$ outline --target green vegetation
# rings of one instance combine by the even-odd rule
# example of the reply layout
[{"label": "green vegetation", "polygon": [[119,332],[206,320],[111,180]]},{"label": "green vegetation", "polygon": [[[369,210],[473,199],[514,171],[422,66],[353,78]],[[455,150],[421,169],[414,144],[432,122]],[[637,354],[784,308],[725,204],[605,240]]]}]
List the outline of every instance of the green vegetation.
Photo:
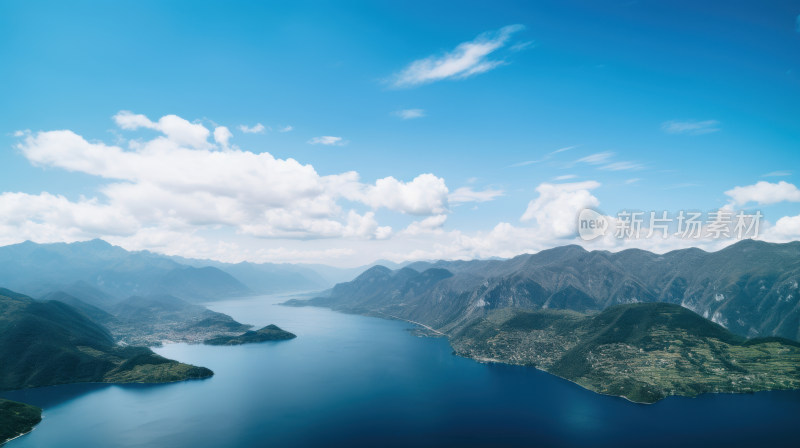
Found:
[{"label": "green vegetation", "polygon": [[220,336],[208,339],[203,343],[210,345],[239,345],[249,343],[256,343],[268,341],[275,341],[292,339],[297,336],[289,332],[285,331],[274,325],[269,325],[256,331],[249,331],[237,336]]},{"label": "green vegetation", "polygon": [[166,382],[208,377],[214,374],[209,369],[187,365],[160,357],[145,347],[123,347],[116,345],[108,331],[72,307],[59,301],[39,302],[7,290],[0,290],[0,390],[7,390],[79,382]]},{"label": "green vegetation", "polygon": [[533,366],[567,379],[596,392],[625,397],[633,401],[651,403],[670,395],[695,396],[702,393],[719,392],[751,392],[765,390],[800,388],[800,344],[781,338],[744,339],[680,306],[661,303],[615,305],[598,314],[584,315],[575,312],[547,310],[537,311],[499,310],[466,326],[450,339],[457,354],[483,361],[491,361]]},{"label": "green vegetation", "polygon": [[0,399],[0,444],[13,438],[31,431],[35,425],[41,421],[41,409],[37,407],[4,399]]}]

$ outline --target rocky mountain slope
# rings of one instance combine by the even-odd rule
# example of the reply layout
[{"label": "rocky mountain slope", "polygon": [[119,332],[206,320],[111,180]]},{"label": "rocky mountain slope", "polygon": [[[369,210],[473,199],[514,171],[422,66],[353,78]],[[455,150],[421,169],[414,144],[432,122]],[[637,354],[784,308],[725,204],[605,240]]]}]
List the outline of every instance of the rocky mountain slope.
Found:
[{"label": "rocky mountain slope", "polygon": [[544,309],[560,309],[594,313],[613,305],[643,302],[662,302],[682,305],[740,335],[749,337],[780,336],[796,340],[800,339],[800,242],[777,244],[746,240],[711,254],[698,249],[677,250],[662,255],[634,249],[614,253],[606,251],[588,251],[578,246],[565,246],[507,260],[420,262],[395,271],[377,265],[350,282],[336,285],[329,293],[310,302],[347,312],[389,314],[420,322],[447,333],[496,309],[510,308],[531,310]]}]

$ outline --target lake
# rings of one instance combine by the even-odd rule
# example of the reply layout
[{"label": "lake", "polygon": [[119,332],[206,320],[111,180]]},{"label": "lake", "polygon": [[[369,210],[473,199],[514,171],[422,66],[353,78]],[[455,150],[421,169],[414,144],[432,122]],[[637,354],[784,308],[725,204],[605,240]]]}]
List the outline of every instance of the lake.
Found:
[{"label": "lake", "polygon": [[44,407],[44,421],[31,433],[7,444],[9,448],[50,447],[222,447],[367,445],[372,446],[497,446],[501,444],[535,446],[737,446],[796,446],[800,430],[800,390],[750,394],[706,395],[696,398],[671,397],[653,405],[634,404],[620,398],[600,395],[532,368],[479,363],[454,356],[445,338],[420,338],[408,331],[413,324],[334,312],[323,308],[295,308],[276,305],[287,297],[261,296],[209,304],[210,308],[259,327],[273,323],[299,336],[290,341],[227,347],[171,344],[155,350],[165,357],[210,368],[216,373],[211,379],[161,385],[67,385],[6,393],[2,396]]}]

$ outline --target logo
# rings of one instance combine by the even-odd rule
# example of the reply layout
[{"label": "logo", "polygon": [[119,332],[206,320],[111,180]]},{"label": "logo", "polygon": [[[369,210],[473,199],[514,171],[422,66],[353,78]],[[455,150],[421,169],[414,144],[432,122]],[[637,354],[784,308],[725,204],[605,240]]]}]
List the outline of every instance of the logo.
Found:
[{"label": "logo", "polygon": [[605,235],[609,227],[609,223],[606,217],[594,210],[586,208],[588,209],[582,209],[578,217],[578,231],[580,238],[586,241],[589,241],[601,236]]}]

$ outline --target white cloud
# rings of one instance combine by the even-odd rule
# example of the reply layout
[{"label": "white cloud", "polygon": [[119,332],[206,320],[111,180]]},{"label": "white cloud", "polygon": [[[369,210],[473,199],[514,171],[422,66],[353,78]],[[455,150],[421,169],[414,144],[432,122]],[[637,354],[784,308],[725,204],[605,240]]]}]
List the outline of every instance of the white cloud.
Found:
[{"label": "white cloud", "polygon": [[535,221],[542,235],[559,238],[575,234],[578,214],[584,208],[593,208],[599,206],[599,200],[589,192],[601,186],[599,182],[593,181],[566,183],[556,184],[542,183],[535,189],[540,195],[534,200],[530,201],[526,210],[520,219],[524,221]]},{"label": "white cloud", "polygon": [[34,195],[23,193],[5,192],[0,194],[0,245],[15,243],[28,239],[43,242],[69,242],[88,239],[100,234],[105,235],[127,235],[136,232],[139,226],[135,219],[123,209],[112,205],[101,204],[95,199],[83,199],[73,203],[63,196],[44,193]]},{"label": "white cloud", "polygon": [[[518,167],[525,166],[542,162],[552,159],[557,154],[571,150],[578,146],[569,146],[567,147],[563,147],[545,154],[541,159],[535,160],[530,160],[517,163],[508,166],[510,167]],[[611,154],[609,152],[609,157]]]},{"label": "white cloud", "polygon": [[223,126],[219,126],[214,129],[213,135],[216,142],[224,148],[227,148],[229,143],[230,137],[231,139],[233,135],[227,127]]},{"label": "white cloud", "polygon": [[615,171],[641,170],[645,167],[639,163],[628,161],[622,161],[620,162],[615,162],[604,165],[599,168],[600,170]]},{"label": "white cloud", "polygon": [[508,49],[513,52],[517,52],[522,51],[529,48],[535,47],[536,45],[534,41],[525,41],[514,44]]},{"label": "white cloud", "polygon": [[264,133],[267,129],[265,126],[260,123],[258,123],[251,127],[246,126],[248,125],[241,125],[240,124],[239,129],[241,132],[254,134]]},{"label": "white cloud", "polygon": [[793,173],[790,171],[771,171],[773,172],[766,173],[761,176],[762,177],[784,177],[789,176]]},{"label": "white cloud", "polygon": [[364,203],[374,208],[382,207],[392,210],[414,215],[429,215],[446,213],[448,206],[448,190],[443,179],[429,173],[419,175],[410,182],[402,182],[393,177],[389,177],[377,180],[374,185],[366,187],[358,191],[344,193],[346,198]]},{"label": "white cloud", "polygon": [[632,184],[637,183],[642,179],[640,178],[630,178],[632,179],[627,179],[625,182],[625,184]]},{"label": "white cloud", "polygon": [[569,146],[558,149],[551,152],[550,155],[553,155],[571,150],[577,147],[578,146],[572,145],[574,146]]},{"label": "white cloud", "polygon": [[775,183],[771,183],[764,181],[760,181],[755,184],[746,186],[738,186],[724,193],[731,198],[732,203],[740,205],[752,202],[762,205],[772,204],[785,201],[792,202],[800,202],[800,190],[793,184],[782,181]]},{"label": "white cloud", "polygon": [[289,125],[288,125],[284,127],[283,126],[280,130],[279,128],[279,132],[286,133],[284,132],[289,132],[293,130],[293,126]]},{"label": "white cloud", "polygon": [[715,120],[693,121],[681,121],[673,120],[662,123],[661,129],[665,132],[671,134],[686,134],[695,135],[711,133],[719,131],[719,121]]},{"label": "white cloud", "polygon": [[577,175],[572,174],[568,174],[566,175],[562,175],[558,176],[553,180],[560,181],[568,180],[572,179],[577,178]]},{"label": "white cloud", "polygon": [[425,116],[425,111],[422,109],[405,109],[394,112],[395,115],[405,120],[420,118]]},{"label": "white cloud", "polygon": [[523,29],[523,25],[509,25],[497,31],[487,32],[480,35],[472,41],[461,43],[453,50],[442,55],[428,57],[413,62],[399,73],[394,76],[392,84],[396,87],[409,87],[451,78],[457,79],[464,78],[489,71],[505,63],[503,59],[489,59],[490,55],[505,46],[513,34]]},{"label": "white cloud", "polygon": [[153,123],[146,117],[125,112],[114,117],[122,129],[150,128],[165,134],[145,141],[129,140],[129,149],[86,140],[70,130],[26,133],[16,147],[34,165],[80,172],[110,180],[100,190],[103,197],[73,201],[46,193],[39,195],[4,193],[0,197],[0,228],[6,234],[41,241],[71,240],[113,235],[133,241],[159,241],[177,232],[190,235],[199,229],[228,228],[242,235],[270,238],[312,239],[317,238],[388,238],[392,233],[391,228],[377,224],[374,213],[343,209],[341,202],[348,201],[375,209],[385,209],[421,216],[442,214],[448,211],[448,190],[444,180],[432,174],[422,174],[408,182],[389,177],[377,180],[374,184],[362,183],[355,171],[320,176],[311,165],[304,165],[293,159],[278,159],[266,152],[258,154],[227,146],[231,131],[219,126],[214,131],[215,145],[207,141],[208,129],[171,115]]},{"label": "white cloud", "polygon": [[332,136],[321,136],[319,137],[314,137],[307,142],[310,144],[317,145],[317,144],[333,146],[341,146],[345,144],[342,137]]},{"label": "white cloud", "polygon": [[606,163],[614,154],[613,152],[600,152],[583,157],[577,160],[576,163],[585,163],[595,165]]},{"label": "white cloud", "polygon": [[780,242],[784,242],[800,240],[800,215],[795,216],[786,216],[779,219],[777,221],[774,225],[768,228],[762,233],[761,238],[769,241]]},{"label": "white cloud", "polygon": [[476,191],[469,187],[461,187],[449,194],[448,199],[450,203],[485,202],[491,201],[505,193],[502,190],[488,189],[481,191]]},{"label": "white cloud", "polygon": [[205,148],[209,147],[208,138],[210,134],[209,130],[202,125],[197,123],[192,123],[182,118],[175,115],[167,115],[163,117],[157,122],[153,122],[143,115],[139,114],[134,114],[128,111],[121,111],[113,117],[118,126],[125,130],[135,130],[139,128],[145,128],[155,130],[163,133],[168,139],[176,144],[187,146],[193,148]]},{"label": "white cloud", "polygon": [[412,222],[407,228],[403,230],[403,234],[408,235],[413,235],[413,236],[430,233],[441,234],[441,228],[446,220],[448,215],[442,214],[440,215],[434,215],[419,221]]}]

